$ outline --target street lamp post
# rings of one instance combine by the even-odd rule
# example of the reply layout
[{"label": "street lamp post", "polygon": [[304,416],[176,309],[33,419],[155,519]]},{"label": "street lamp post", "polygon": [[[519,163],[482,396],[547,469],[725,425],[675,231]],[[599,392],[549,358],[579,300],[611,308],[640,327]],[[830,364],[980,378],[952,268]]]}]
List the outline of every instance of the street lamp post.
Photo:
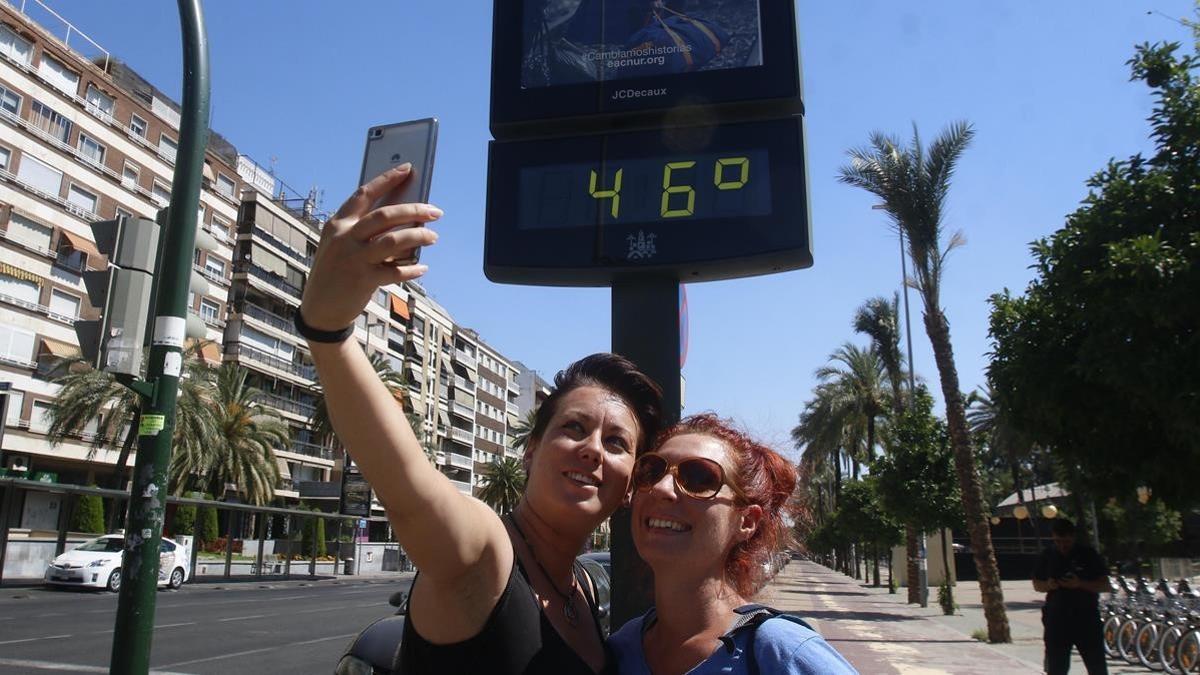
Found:
[{"label": "street lamp post", "polygon": [[[905,249],[905,240],[903,227],[897,222],[897,229],[899,236],[900,255],[902,274],[902,286],[904,298],[905,327],[906,331],[907,355],[909,366],[908,372],[910,389],[909,396],[909,406],[911,407],[915,394],[915,369],[913,359],[913,347],[911,331],[909,296],[909,287],[907,277],[907,257]],[[927,550],[925,539],[925,533],[921,532],[918,538],[918,579],[920,603],[921,608],[927,607],[929,594],[928,583]],[[886,206],[882,204],[877,204],[870,207],[874,210],[886,210]]]}]

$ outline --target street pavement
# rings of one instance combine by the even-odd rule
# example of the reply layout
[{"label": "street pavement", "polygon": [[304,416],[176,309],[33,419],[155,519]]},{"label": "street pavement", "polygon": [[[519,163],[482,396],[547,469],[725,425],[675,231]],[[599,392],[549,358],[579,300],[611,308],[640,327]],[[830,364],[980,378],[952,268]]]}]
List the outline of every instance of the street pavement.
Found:
[{"label": "street pavement", "polygon": [[[386,577],[344,577],[314,581],[286,581],[187,584],[178,591],[158,592],[151,668],[156,672],[209,673],[331,673],[351,638],[370,623],[396,611],[387,603],[390,594],[410,587],[412,574],[389,573]],[[115,594],[74,589],[14,588],[0,588],[0,673],[75,672],[108,672],[117,599]]]},{"label": "street pavement", "polygon": [[[1040,616],[1042,595],[1033,591],[1030,581],[1008,581],[1002,584],[1014,643],[995,646],[972,638],[970,633],[987,628],[977,582],[959,582],[955,589],[959,610],[954,616],[944,616],[933,600],[928,608],[905,604],[905,590],[890,595],[886,588],[876,588],[809,561],[796,560],[787,565],[764,590],[759,601],[803,617],[864,675],[990,675],[1042,673],[1042,630]],[[1149,672],[1143,668],[1109,661],[1109,673],[1120,675]],[[1086,673],[1081,660],[1075,653],[1071,673]]]}]

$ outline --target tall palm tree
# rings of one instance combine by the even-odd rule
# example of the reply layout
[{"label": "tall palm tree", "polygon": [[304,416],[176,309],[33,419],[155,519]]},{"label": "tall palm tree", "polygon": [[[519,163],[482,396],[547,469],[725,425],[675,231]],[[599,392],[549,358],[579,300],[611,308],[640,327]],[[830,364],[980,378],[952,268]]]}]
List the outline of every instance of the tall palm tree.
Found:
[{"label": "tall palm tree", "polygon": [[[869,299],[857,310],[854,320],[854,330],[871,338],[872,348],[883,363],[891,388],[892,418],[898,418],[903,409],[905,398],[903,390],[904,384],[904,360],[900,347],[899,306],[899,294],[895,293],[890,301],[882,296]],[[906,572],[908,603],[921,603],[918,557],[920,533],[914,524],[905,524]]]},{"label": "tall palm tree", "polygon": [[481,469],[481,489],[478,497],[500,514],[510,513],[520,499],[525,487],[525,472],[521,461],[516,458],[498,457]]},{"label": "tall palm tree", "polygon": [[878,438],[876,428],[877,419],[887,408],[889,395],[883,388],[884,366],[882,360],[873,349],[864,349],[846,342],[830,355],[828,364],[818,369],[815,374],[821,382],[834,382],[843,392],[848,409],[846,418],[847,432],[851,439],[865,441],[865,447],[860,443],[851,443],[849,456],[855,465],[854,480],[858,479],[857,463],[873,459]]},{"label": "tall palm tree", "polygon": [[1041,550],[1041,541],[1036,520],[1036,509],[1028,509],[1022,487],[1022,463],[1032,453],[1033,445],[1014,425],[1011,418],[999,399],[995,395],[989,383],[974,391],[967,398],[967,420],[972,432],[986,437],[991,448],[1006,459],[1019,503],[1028,510],[1034,531],[1037,549]]},{"label": "tall palm tree", "polygon": [[532,431],[536,424],[538,408],[534,407],[527,412],[523,419],[513,426],[510,430],[512,437],[511,446],[514,450],[523,451],[526,447],[529,441]]},{"label": "tall palm tree", "polygon": [[287,446],[290,440],[287,426],[274,410],[260,403],[261,391],[246,384],[248,371],[234,363],[226,363],[216,370],[207,393],[210,415],[200,435],[203,441],[179,447],[170,468],[171,476],[178,492],[196,480],[204,481],[215,496],[222,494],[226,484],[236,484],[239,495],[248,503],[262,505],[272,501],[279,474],[274,449]]},{"label": "tall palm tree", "polygon": [[946,407],[946,418],[981,590],[990,642],[1011,642],[1011,638],[987,516],[983,509],[982,490],[954,359],[949,326],[940,301],[943,268],[950,252],[965,241],[959,233],[946,238],[943,216],[954,168],[975,134],[971,125],[963,121],[948,126],[926,150],[915,127],[911,143],[903,147],[897,138],[873,131],[868,147],[848,151],[852,162],[840,169],[839,181],[866,190],[878,197],[893,226],[907,236],[907,253],[912,263],[915,284],[924,304],[924,323],[933,348]]},{"label": "tall palm tree", "polygon": [[[397,371],[383,354],[377,353],[371,353],[368,358],[377,375],[398,402],[402,404],[407,393],[407,389],[409,382],[407,375],[402,371]],[[314,410],[309,419],[313,437],[322,445],[332,444],[336,446],[340,444],[329,416],[328,409],[323,389],[319,389],[313,405]],[[413,426],[414,431],[420,434],[420,423]]]}]

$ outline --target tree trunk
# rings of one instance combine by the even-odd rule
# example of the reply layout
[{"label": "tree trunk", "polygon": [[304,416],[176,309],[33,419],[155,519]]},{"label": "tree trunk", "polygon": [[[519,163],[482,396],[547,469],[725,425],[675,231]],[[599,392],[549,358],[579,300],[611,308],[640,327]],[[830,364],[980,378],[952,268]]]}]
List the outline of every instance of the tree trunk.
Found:
[{"label": "tree trunk", "polygon": [[888,582],[889,594],[893,594],[896,592],[894,582],[893,559],[893,547],[887,546],[885,549],[887,553],[887,560]]},{"label": "tree trunk", "polygon": [[872,548],[873,554],[874,580],[874,587],[878,588],[880,585],[880,566],[879,562],[880,554],[878,545],[874,545]]},{"label": "tree trunk", "polygon": [[969,533],[981,591],[981,598],[987,620],[988,640],[993,643],[1011,643],[1011,634],[1005,608],[997,563],[990,535],[988,520],[983,508],[982,488],[965,416],[965,409],[954,359],[948,323],[940,308],[935,303],[927,303],[925,318],[926,328],[932,344],[946,407],[948,429],[961,491],[967,529]]},{"label": "tree trunk", "polygon": [[[1020,473],[1018,464],[1014,456],[1010,452],[1010,469],[1019,504],[1024,507],[1025,504],[1020,477]],[[1023,539],[1023,535],[1021,527],[1021,519],[1015,519],[1018,539],[1019,553],[1024,555]]]},{"label": "tree trunk", "polygon": [[[138,406],[123,443],[115,467],[112,489],[124,490],[124,480],[125,466],[137,436],[141,410]],[[113,532],[116,528],[116,521],[119,501],[114,497],[107,519],[106,532]]]},{"label": "tree trunk", "polygon": [[954,594],[953,587],[955,583],[955,579],[951,578],[950,571],[948,550],[950,547],[950,543],[947,539],[947,528],[942,528],[942,550],[943,572],[944,581],[951,600],[951,607],[953,603]]},{"label": "tree trunk", "polygon": [[914,525],[906,525],[906,539],[907,603],[912,604],[921,604],[918,558],[919,544],[918,538],[920,534]]},{"label": "tree trunk", "polygon": [[872,414],[867,421],[867,452],[868,462],[872,462],[875,458],[876,434],[876,425],[875,418]]}]

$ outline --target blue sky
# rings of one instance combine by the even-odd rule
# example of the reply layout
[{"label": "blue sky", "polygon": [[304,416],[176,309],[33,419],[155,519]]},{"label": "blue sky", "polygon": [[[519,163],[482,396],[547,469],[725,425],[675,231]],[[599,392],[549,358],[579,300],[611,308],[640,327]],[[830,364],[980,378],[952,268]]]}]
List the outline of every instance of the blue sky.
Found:
[{"label": "blue sky", "polygon": [[[953,119],[973,121],[979,136],[963,158],[952,189],[947,225],[965,232],[968,244],[951,255],[943,294],[964,392],[983,384],[987,349],[987,296],[1006,287],[1021,290],[1030,279],[1028,243],[1055,230],[1086,194],[1084,181],[1112,157],[1122,158],[1150,147],[1145,121],[1153,104],[1145,86],[1128,82],[1127,60],[1138,42],[1169,39],[1190,44],[1187,30],[1150,10],[1178,17],[1191,15],[1191,0],[1097,0],[965,2],[959,0],[798,2],[806,98],[815,267],[767,277],[688,286],[691,328],[686,411],[717,410],[783,450],[791,449],[788,434],[814,383],[813,372],[841,342],[858,339],[849,326],[854,311],[866,298],[899,289],[898,244],[868,195],[835,182],[847,148],[860,145],[876,129],[909,137],[914,121],[928,139]],[[206,4],[213,78],[213,128],[302,192],[315,185],[324,190],[324,207],[332,212],[356,184],[367,126],[436,115],[442,122],[432,200],[445,210],[440,242],[423,257],[432,267],[425,284],[460,323],[476,328],[490,344],[548,375],[576,357],[610,348],[610,301],[605,289],[552,289],[491,284],[482,274],[491,27],[491,2],[318,2],[314,0],[209,0]],[[181,61],[175,3],[161,0],[49,0],[52,7],[164,91],[179,96]],[[937,377],[915,294],[913,334],[917,372],[936,388]]]}]

